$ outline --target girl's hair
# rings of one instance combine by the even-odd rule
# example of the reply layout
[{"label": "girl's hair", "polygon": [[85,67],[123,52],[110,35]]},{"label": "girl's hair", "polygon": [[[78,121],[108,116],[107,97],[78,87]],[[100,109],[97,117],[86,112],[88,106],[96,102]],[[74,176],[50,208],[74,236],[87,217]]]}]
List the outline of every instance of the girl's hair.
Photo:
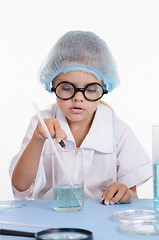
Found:
[{"label": "girl's hair", "polygon": [[99,102],[104,105],[111,109],[113,113],[114,115],[115,113],[115,112],[111,106],[104,101],[100,100]]},{"label": "girl's hair", "polygon": [[98,80],[103,80],[104,84],[108,86],[108,91],[110,92],[120,84],[120,83],[115,63],[111,53],[106,43],[100,38],[95,34],[91,32],[79,31],[70,31],[62,36],[53,47],[50,52],[40,69],[38,74],[38,78],[44,86],[46,90],[50,92],[50,83],[55,77],[61,73],[65,73],[75,71],[81,71],[93,74]]}]

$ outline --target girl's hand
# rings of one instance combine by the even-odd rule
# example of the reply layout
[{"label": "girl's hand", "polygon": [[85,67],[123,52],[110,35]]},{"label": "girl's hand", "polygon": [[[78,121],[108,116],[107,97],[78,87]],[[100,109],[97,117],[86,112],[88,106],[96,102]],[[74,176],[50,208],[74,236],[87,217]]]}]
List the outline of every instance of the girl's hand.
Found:
[{"label": "girl's hand", "polygon": [[[58,143],[62,140],[66,140],[67,136],[65,132],[62,129],[57,119],[53,118],[46,118],[48,119],[44,119],[46,125],[49,131],[51,136],[56,138],[56,140]],[[38,121],[38,123],[34,133],[35,133],[36,137],[41,140],[45,141],[47,138],[47,137],[43,128],[40,121]]]},{"label": "girl's hand", "polygon": [[115,182],[108,187],[103,194],[101,199],[101,203],[104,203],[106,205],[110,205],[108,204],[114,205],[116,203],[126,203],[131,202],[133,198],[138,198],[136,191],[136,186],[133,187],[129,189],[127,186],[118,182]]}]

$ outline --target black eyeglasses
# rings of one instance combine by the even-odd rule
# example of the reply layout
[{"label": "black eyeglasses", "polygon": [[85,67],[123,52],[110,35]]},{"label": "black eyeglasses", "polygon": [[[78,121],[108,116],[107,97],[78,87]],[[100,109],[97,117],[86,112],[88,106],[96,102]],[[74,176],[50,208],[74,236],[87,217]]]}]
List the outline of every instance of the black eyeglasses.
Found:
[{"label": "black eyeglasses", "polygon": [[55,88],[53,84],[50,91],[55,92],[56,96],[60,99],[64,100],[68,100],[74,97],[77,92],[80,91],[82,92],[85,98],[89,101],[96,101],[100,99],[103,95],[108,93],[107,87],[105,84],[104,87],[98,83],[92,83],[88,84],[85,88],[76,88],[72,83],[65,81],[58,83],[56,87]]}]

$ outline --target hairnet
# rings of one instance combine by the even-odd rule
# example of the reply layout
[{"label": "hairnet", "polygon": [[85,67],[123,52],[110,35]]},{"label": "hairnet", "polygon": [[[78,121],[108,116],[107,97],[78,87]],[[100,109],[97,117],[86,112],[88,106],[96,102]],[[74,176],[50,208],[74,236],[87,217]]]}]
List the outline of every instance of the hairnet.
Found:
[{"label": "hairnet", "polygon": [[75,71],[81,71],[89,73],[94,75],[97,79],[102,80],[108,87],[108,91],[110,92],[119,85],[120,81],[118,75],[115,62],[109,49],[106,43],[95,34],[91,32],[79,31],[70,31],[63,35],[56,43],[51,50],[45,61],[41,67],[38,78],[44,86],[46,90],[50,92],[50,83],[55,77],[61,73],[65,73]]}]

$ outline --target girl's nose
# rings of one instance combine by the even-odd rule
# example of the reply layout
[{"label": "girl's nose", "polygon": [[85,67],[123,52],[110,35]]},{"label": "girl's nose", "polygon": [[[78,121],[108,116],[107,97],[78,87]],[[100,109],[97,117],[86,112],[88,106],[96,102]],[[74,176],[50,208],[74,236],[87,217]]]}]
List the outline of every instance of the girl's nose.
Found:
[{"label": "girl's nose", "polygon": [[75,101],[84,101],[85,99],[85,98],[82,92],[78,91],[79,92],[76,92],[74,97],[72,98],[74,102]]}]

